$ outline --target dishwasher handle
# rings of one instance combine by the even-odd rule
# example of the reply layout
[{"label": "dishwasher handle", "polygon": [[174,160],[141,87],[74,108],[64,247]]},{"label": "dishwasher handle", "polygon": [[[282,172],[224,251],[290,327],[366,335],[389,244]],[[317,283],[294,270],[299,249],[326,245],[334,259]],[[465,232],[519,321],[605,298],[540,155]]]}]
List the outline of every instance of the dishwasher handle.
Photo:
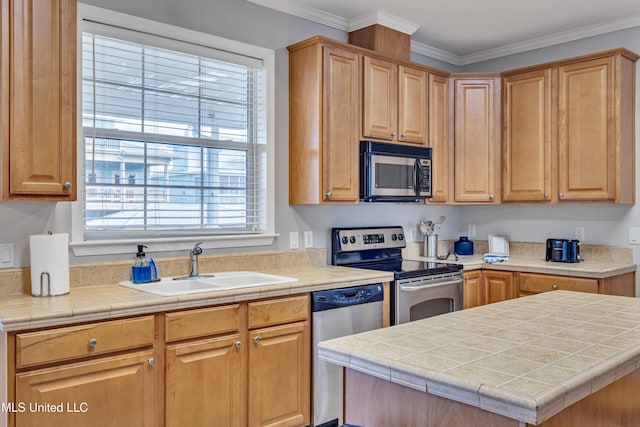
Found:
[{"label": "dishwasher handle", "polygon": [[415,285],[400,285],[400,290],[404,292],[410,292],[422,290],[428,288],[433,288],[445,286],[456,285],[462,283],[462,279],[455,280],[442,282],[431,283]]}]

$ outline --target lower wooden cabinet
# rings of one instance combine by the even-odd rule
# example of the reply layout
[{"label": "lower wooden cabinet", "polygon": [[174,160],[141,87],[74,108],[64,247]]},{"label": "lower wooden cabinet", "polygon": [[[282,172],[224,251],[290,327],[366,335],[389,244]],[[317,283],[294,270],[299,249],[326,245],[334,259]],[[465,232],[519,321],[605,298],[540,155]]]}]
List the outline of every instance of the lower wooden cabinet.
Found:
[{"label": "lower wooden cabinet", "polygon": [[464,289],[463,300],[465,309],[527,295],[556,290],[562,290],[586,292],[635,297],[635,273],[631,272],[602,279],[520,272],[502,271],[486,269],[464,271]]},{"label": "lower wooden cabinet", "polygon": [[249,376],[248,389],[248,426],[307,426],[310,421],[310,339],[308,322],[297,322],[289,325],[279,326],[251,331],[249,335],[249,361],[248,366]]},{"label": "lower wooden cabinet", "polygon": [[509,271],[503,271],[483,270],[483,277],[484,293],[485,297],[484,302],[486,304],[507,300],[517,297],[514,279],[514,273]]},{"label": "lower wooden cabinet", "polygon": [[465,309],[479,306],[484,304],[484,290],[482,284],[482,270],[471,270],[473,271],[464,272],[463,295],[463,305]]},{"label": "lower wooden cabinet", "polygon": [[635,273],[631,272],[602,279],[588,278],[583,278],[533,273],[518,273],[518,290],[520,296],[556,290],[564,290],[595,293],[635,297]]},{"label": "lower wooden cabinet", "polygon": [[166,352],[165,409],[165,426],[170,427],[193,426],[211,426],[215,425],[237,427],[242,425],[244,405],[242,397],[243,389],[243,377],[240,334],[226,336],[167,346]]},{"label": "lower wooden cabinet", "polygon": [[57,366],[16,374],[16,405],[24,405],[24,411],[16,414],[15,427],[60,426],[88,427],[127,426],[154,427],[158,426],[157,383],[159,367],[155,366],[155,358],[153,351],[115,356],[66,365],[61,367]]},{"label": "lower wooden cabinet", "polygon": [[[8,334],[8,402],[15,403],[15,411],[8,411],[8,425],[12,427],[68,426],[93,427],[221,426],[230,427],[277,427],[310,425],[310,310],[309,295],[300,295],[86,324]],[[37,405],[63,405],[55,408]]]}]

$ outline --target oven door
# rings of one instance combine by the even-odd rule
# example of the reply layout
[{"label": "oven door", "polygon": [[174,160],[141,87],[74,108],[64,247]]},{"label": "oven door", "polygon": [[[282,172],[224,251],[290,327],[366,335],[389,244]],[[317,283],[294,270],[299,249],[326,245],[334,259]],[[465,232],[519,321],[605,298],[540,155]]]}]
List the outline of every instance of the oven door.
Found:
[{"label": "oven door", "polygon": [[403,279],[395,281],[395,323],[400,324],[454,311],[461,310],[463,306],[463,277],[461,273],[452,273],[433,276],[425,276],[408,279]]}]

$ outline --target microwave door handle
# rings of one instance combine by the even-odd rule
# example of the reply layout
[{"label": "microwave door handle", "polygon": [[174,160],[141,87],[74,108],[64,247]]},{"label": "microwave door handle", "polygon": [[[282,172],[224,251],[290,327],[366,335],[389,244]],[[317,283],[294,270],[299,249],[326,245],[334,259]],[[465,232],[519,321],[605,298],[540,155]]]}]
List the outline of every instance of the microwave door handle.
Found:
[{"label": "microwave door handle", "polygon": [[420,164],[419,159],[416,159],[414,163],[414,189],[416,196],[420,196],[420,189],[422,186],[422,177],[421,168]]}]

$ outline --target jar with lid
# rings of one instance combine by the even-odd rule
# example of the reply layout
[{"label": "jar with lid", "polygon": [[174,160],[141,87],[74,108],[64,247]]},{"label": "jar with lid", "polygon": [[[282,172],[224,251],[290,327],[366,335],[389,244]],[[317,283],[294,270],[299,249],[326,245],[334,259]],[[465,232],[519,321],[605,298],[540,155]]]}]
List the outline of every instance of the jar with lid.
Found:
[{"label": "jar with lid", "polygon": [[458,241],[454,242],[454,250],[456,254],[461,255],[473,255],[474,251],[473,246],[473,242],[468,240],[467,236],[461,236]]}]

